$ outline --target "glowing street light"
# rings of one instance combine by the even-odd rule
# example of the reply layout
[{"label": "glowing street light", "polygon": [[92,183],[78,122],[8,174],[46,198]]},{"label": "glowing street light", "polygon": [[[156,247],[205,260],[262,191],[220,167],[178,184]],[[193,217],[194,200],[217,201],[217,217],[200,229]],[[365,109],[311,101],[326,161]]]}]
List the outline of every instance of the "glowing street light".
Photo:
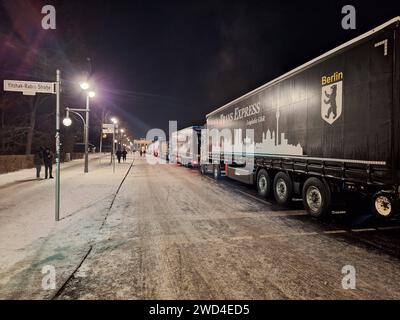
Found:
[{"label": "glowing street light", "polygon": [[84,90],[88,90],[90,87],[90,85],[86,82],[84,82],[80,84],[81,89]]},{"label": "glowing street light", "polygon": [[63,119],[63,125],[67,127],[70,127],[72,125],[72,121],[70,117],[67,117]]},{"label": "glowing street light", "polygon": [[94,98],[96,95],[97,94],[93,91],[92,91],[88,93],[89,98]]}]

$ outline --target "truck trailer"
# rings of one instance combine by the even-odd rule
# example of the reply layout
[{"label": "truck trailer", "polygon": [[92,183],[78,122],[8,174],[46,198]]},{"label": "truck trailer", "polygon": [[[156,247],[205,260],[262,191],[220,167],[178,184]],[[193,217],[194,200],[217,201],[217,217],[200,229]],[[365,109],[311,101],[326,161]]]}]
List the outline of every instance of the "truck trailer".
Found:
[{"label": "truck trailer", "polygon": [[[316,58],[225,105],[207,115],[207,133],[202,136],[201,172],[211,171],[217,179],[223,171],[227,177],[251,184],[255,184],[260,195],[266,197],[272,194],[280,205],[287,205],[296,197],[301,197],[308,213],[317,218],[323,218],[330,214],[335,203],[347,202],[347,207],[357,199],[362,199],[364,203],[368,202],[373,212],[379,217],[390,218],[398,213],[400,185],[400,16]],[[227,152],[223,143],[252,143],[252,151]],[[232,132],[232,142],[222,136],[214,145],[209,134],[212,130]]]},{"label": "truck trailer", "polygon": [[200,126],[192,126],[187,128],[173,132],[172,132],[171,136],[170,147],[169,145],[170,154],[169,158],[171,163],[175,163],[180,164],[187,167],[198,167],[200,163],[200,135],[202,127]]}]

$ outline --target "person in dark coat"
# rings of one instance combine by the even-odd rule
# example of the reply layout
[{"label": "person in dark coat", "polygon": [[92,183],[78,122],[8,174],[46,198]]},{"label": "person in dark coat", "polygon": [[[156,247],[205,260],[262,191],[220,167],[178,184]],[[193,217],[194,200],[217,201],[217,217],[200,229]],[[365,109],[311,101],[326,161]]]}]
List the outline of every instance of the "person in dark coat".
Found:
[{"label": "person in dark coat", "polygon": [[41,168],[43,163],[43,148],[39,148],[36,152],[34,156],[34,163],[36,170],[36,178],[39,179],[40,179]]},{"label": "person in dark coat", "polygon": [[127,158],[127,152],[125,147],[122,153],[122,156],[123,162],[126,162]]},{"label": "person in dark coat", "polygon": [[52,172],[52,168],[53,164],[54,156],[53,152],[47,147],[44,152],[43,155],[43,160],[45,167],[45,179],[53,179]]},{"label": "person in dark coat", "polygon": [[122,152],[123,151],[119,150],[116,152],[117,160],[118,158],[118,163],[121,163]]}]

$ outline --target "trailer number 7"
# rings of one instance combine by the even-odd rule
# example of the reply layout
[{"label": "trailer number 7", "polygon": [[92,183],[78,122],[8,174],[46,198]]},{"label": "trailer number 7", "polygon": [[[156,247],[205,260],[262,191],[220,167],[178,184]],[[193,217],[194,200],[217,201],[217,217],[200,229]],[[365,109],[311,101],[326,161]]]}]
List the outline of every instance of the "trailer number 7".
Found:
[{"label": "trailer number 7", "polygon": [[388,39],[384,40],[375,44],[375,48],[382,46],[384,46],[384,56],[387,56],[388,54],[388,40],[386,40]]}]

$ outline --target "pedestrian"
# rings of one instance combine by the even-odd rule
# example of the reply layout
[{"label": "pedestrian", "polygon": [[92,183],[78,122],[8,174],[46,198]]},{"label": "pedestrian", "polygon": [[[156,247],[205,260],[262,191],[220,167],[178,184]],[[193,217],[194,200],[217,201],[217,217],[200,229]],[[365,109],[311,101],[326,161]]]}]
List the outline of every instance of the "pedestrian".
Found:
[{"label": "pedestrian", "polygon": [[121,163],[122,152],[123,151],[119,150],[116,152],[117,160],[118,158],[118,163]]},{"label": "pedestrian", "polygon": [[146,147],[142,146],[141,151],[141,156],[144,155],[145,155],[146,151],[145,152],[145,148]]},{"label": "pedestrian", "polygon": [[127,158],[127,152],[125,147],[122,153],[123,162],[126,162]]},{"label": "pedestrian", "polygon": [[47,146],[43,154],[43,160],[45,167],[45,179],[53,179],[52,173],[52,169],[54,157],[54,154]]},{"label": "pedestrian", "polygon": [[38,148],[34,156],[34,163],[36,170],[36,178],[39,179],[40,179],[41,168],[43,163],[43,148]]}]

